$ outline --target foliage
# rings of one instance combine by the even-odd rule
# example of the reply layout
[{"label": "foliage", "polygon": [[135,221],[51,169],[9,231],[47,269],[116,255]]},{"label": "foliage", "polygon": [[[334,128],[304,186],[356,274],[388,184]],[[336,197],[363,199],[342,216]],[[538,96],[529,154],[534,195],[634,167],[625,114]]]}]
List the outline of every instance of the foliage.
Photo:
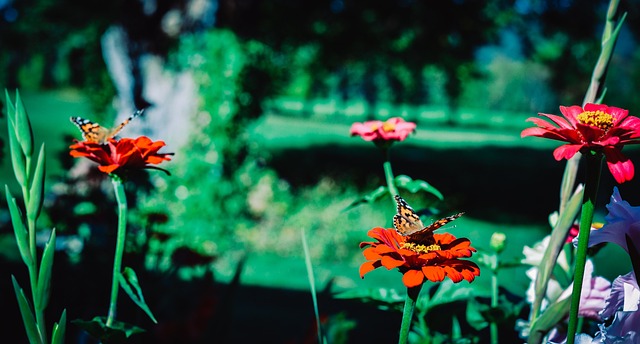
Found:
[{"label": "foliage", "polygon": [[[13,169],[16,179],[22,190],[23,204],[19,204],[9,191],[9,187],[5,183],[5,193],[17,245],[22,261],[27,267],[31,291],[30,300],[12,274],[13,288],[16,296],[29,342],[33,344],[38,343],[48,343],[44,311],[49,304],[52,285],[52,273],[56,240],[56,234],[55,229],[51,231],[50,237],[45,246],[40,261],[38,261],[36,242],[36,222],[42,210],[44,200],[45,170],[45,145],[41,146],[35,161],[34,140],[31,124],[25,108],[17,91],[14,103],[10,99],[8,91],[4,91],[6,95],[9,144]],[[63,311],[59,323],[54,324],[51,336],[51,344],[64,343],[64,335],[66,327],[66,312]],[[19,208],[24,208],[24,214]]]}]

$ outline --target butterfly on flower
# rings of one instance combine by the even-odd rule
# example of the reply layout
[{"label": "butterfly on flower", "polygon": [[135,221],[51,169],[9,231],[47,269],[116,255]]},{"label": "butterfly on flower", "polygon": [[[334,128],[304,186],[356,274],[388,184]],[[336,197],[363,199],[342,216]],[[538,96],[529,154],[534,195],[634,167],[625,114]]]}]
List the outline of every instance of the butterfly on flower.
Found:
[{"label": "butterfly on flower", "polygon": [[393,223],[396,230],[400,235],[407,237],[412,240],[421,240],[421,238],[426,238],[431,237],[433,232],[450,222],[458,218],[464,214],[464,211],[438,220],[427,226],[424,225],[419,216],[407,202],[403,198],[398,195],[395,195],[395,199],[397,204],[397,214],[394,215],[393,219]]},{"label": "butterfly on flower", "polygon": [[130,121],[139,116],[145,111],[143,110],[138,110],[132,115],[116,127],[111,130],[91,121],[80,117],[71,117],[70,119],[81,131],[85,142],[90,143],[106,144],[108,140],[115,137]]}]

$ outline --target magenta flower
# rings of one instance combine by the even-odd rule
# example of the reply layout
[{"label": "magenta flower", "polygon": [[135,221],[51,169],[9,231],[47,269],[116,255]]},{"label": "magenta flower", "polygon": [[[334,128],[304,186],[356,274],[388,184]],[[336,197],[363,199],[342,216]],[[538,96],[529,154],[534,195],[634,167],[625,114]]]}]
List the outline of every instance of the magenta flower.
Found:
[{"label": "magenta flower", "polygon": [[583,107],[577,106],[560,106],[560,110],[564,117],[550,114],[539,113],[540,116],[545,116],[548,120],[535,117],[528,118],[538,127],[524,129],[520,137],[533,136],[542,137],[566,142],[568,143],[555,149],[553,153],[556,160],[570,159],[578,152],[586,153],[592,151],[604,154],[609,170],[617,182],[621,183],[631,180],[634,175],[634,166],[630,159],[621,153],[622,148],[627,144],[640,144],[640,118],[628,115],[628,110],[604,105],[588,103]]},{"label": "magenta flower", "polygon": [[[636,248],[640,248],[640,206],[632,206],[621,198],[618,188],[614,186],[614,190],[609,203],[606,207],[609,212],[605,218],[606,224],[600,229],[596,230],[592,229],[589,238],[589,247],[605,242],[611,242],[621,246],[628,254],[629,250],[625,236],[629,236]],[[577,245],[577,237],[574,241],[574,245]]]},{"label": "magenta flower", "polygon": [[357,122],[352,124],[350,131],[351,136],[361,136],[366,141],[403,141],[415,130],[416,124],[412,122],[408,122],[399,117],[393,117],[384,122],[377,120],[360,123]]}]

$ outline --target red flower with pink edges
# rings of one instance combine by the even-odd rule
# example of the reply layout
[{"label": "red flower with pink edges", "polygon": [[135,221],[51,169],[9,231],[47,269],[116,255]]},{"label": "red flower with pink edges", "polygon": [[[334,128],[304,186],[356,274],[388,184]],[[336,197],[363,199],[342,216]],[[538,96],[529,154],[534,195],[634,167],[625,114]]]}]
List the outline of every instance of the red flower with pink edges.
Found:
[{"label": "red flower with pink edges", "polygon": [[538,127],[524,129],[520,137],[533,136],[542,137],[566,142],[568,143],[555,149],[553,154],[556,160],[572,158],[577,152],[588,153],[592,151],[604,154],[609,170],[618,183],[629,181],[634,177],[634,166],[630,159],[621,153],[622,148],[628,144],[640,144],[640,118],[628,115],[628,110],[600,104],[593,104],[589,103],[583,107],[577,106],[560,106],[560,110],[564,117],[542,113],[538,114],[549,119],[547,120],[535,117],[528,118]]}]

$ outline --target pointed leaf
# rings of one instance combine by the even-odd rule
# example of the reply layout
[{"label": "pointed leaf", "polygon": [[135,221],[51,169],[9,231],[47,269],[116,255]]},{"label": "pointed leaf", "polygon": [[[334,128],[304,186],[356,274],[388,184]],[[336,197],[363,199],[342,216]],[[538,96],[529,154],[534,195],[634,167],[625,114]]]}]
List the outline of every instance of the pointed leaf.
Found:
[{"label": "pointed leaf", "polygon": [[99,339],[103,344],[126,343],[128,338],[132,335],[145,332],[145,330],[139,327],[115,320],[111,326],[106,326],[106,317],[94,317],[91,321],[77,320],[73,320],[72,323],[81,328],[91,335],[93,337]]},{"label": "pointed leaf", "polygon": [[7,89],[5,89],[5,95],[8,119],[9,119],[12,121],[16,120],[15,119],[15,107],[13,103],[10,98],[9,93]]},{"label": "pointed leaf", "polygon": [[571,300],[570,296],[555,303],[548,307],[542,315],[535,320],[531,327],[528,340],[529,344],[541,343],[544,337],[548,331],[568,316]]},{"label": "pointed leaf", "polygon": [[387,192],[387,187],[383,186],[378,187],[378,188],[366,195],[362,198],[353,202],[344,209],[344,211],[349,210],[349,209],[354,207],[363,203],[372,203],[376,201],[378,199],[384,196]]},{"label": "pointed leaf", "polygon": [[567,160],[561,184],[560,193],[560,201],[559,212],[563,212],[565,207],[571,196],[574,189],[577,171],[579,166],[579,162],[581,157],[581,153],[576,153],[576,155],[570,159]]},{"label": "pointed leaf", "polygon": [[121,286],[129,296],[136,304],[140,308],[147,314],[154,323],[157,323],[157,321],[149,308],[146,304],[143,296],[142,291],[139,285],[137,276],[134,270],[128,267],[126,267],[123,272],[119,276],[119,281]]},{"label": "pointed leaf", "polygon": [[561,214],[551,234],[550,240],[544,254],[536,276],[535,287],[535,297],[532,306],[532,314],[536,314],[539,312],[543,298],[546,293],[547,284],[557,260],[557,258],[564,244],[565,238],[575,219],[580,209],[583,196],[584,189],[579,187],[567,204],[564,210]]},{"label": "pointed leaf", "polygon": [[303,249],[305,257],[305,264],[308,278],[310,286],[310,290],[312,298],[314,309],[314,313],[316,321],[316,328],[318,339],[318,343],[322,343],[325,342],[323,334],[323,326],[321,322],[316,291],[315,284],[315,280],[313,272],[313,266],[311,260],[310,252],[308,247],[306,238],[304,230],[301,230],[301,237]]},{"label": "pointed leaf", "polygon": [[61,316],[60,320],[58,323],[54,323],[52,334],[52,337],[51,344],[62,344],[64,343],[66,328],[66,309],[64,309]]},{"label": "pointed leaf", "polygon": [[27,206],[27,213],[34,222],[38,217],[42,208],[44,192],[45,172],[45,166],[46,162],[45,155],[45,146],[43,142],[40,149],[36,166],[33,177],[29,179],[31,183],[30,188],[29,204]]},{"label": "pointed leaf", "polygon": [[9,142],[9,148],[14,174],[19,184],[23,186],[26,186],[26,163],[24,154],[17,138],[15,118],[15,109],[7,93],[6,94],[6,101],[8,109],[7,112],[7,117],[8,125],[7,123]]},{"label": "pointed leaf", "polygon": [[28,266],[32,266],[34,261],[33,260],[30,251],[28,232],[26,228],[20,211],[17,205],[15,198],[13,198],[9,190],[8,186],[5,185],[5,189],[6,197],[14,230],[14,233],[19,251],[24,262]]},{"label": "pointed leaf", "polygon": [[39,332],[37,328],[36,321],[31,308],[22,288],[21,288],[13,275],[12,276],[12,281],[14,289],[17,299],[19,307],[22,317],[24,326],[30,343],[42,343]]},{"label": "pointed leaf", "polygon": [[33,135],[31,125],[27,114],[19,94],[18,90],[16,90],[15,107],[15,121],[16,135],[18,140],[20,144],[24,155],[28,157],[33,156]]},{"label": "pointed leaf", "polygon": [[419,191],[424,191],[432,194],[441,200],[444,200],[444,197],[441,192],[427,182],[423,180],[414,180],[410,177],[406,175],[399,175],[395,177],[394,181],[397,187],[404,188],[412,193],[416,193]]},{"label": "pointed leaf", "polygon": [[49,301],[50,295],[51,282],[52,268],[54,259],[56,236],[55,228],[53,229],[49,239],[45,246],[41,261],[38,278],[36,300],[35,305],[38,310],[44,310],[47,306]]}]

